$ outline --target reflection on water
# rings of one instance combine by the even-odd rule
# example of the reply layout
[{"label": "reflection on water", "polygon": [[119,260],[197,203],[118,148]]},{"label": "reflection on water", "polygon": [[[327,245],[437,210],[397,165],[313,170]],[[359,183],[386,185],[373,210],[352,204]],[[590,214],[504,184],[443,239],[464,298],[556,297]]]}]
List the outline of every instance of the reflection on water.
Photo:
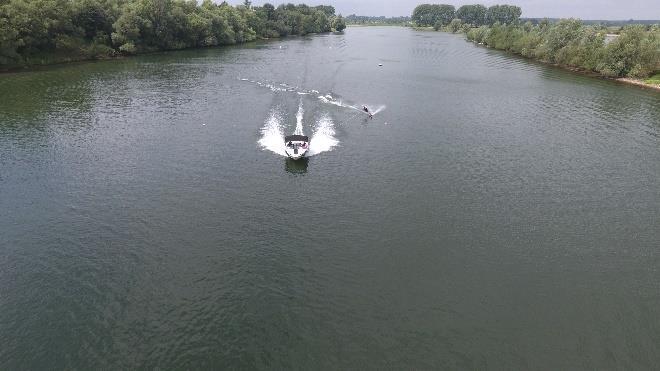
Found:
[{"label": "reflection on water", "polygon": [[[51,121],[60,119],[72,128],[76,127],[75,121],[82,117],[88,120],[87,114],[93,108],[92,96],[94,80],[91,76],[71,67],[54,66],[52,70],[40,70],[33,72],[24,72],[0,74],[0,120],[2,124],[1,131],[8,126],[30,124],[35,127],[55,126]],[[58,111],[62,113],[56,117],[47,117],[50,111]]]},{"label": "reflection on water", "polygon": [[307,173],[308,167],[309,159],[305,157],[297,160],[295,160],[288,158],[285,159],[285,170],[290,173],[295,174],[303,174]]}]

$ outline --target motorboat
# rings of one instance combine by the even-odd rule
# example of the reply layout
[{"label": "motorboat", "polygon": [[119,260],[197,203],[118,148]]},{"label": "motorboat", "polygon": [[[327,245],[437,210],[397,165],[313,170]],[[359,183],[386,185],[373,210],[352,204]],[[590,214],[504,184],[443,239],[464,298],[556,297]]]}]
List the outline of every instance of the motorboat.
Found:
[{"label": "motorboat", "polygon": [[288,157],[294,160],[297,160],[305,156],[309,148],[309,137],[302,135],[291,135],[285,137],[285,151]]}]

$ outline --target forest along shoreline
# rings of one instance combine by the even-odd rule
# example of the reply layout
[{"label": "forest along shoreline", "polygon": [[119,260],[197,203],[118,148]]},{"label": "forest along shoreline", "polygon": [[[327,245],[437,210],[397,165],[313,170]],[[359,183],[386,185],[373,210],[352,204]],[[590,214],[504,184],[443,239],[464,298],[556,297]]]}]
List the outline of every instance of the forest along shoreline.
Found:
[{"label": "forest along shoreline", "polygon": [[488,8],[480,4],[460,6],[457,10],[453,5],[443,4],[422,4],[415,8],[411,17],[410,26],[420,29],[465,34],[468,40],[487,47],[502,50],[534,60],[576,72],[660,91],[660,21],[644,21],[645,23],[619,25],[615,26],[597,22],[584,22],[578,19],[529,19],[523,22],[520,17],[522,12],[520,7],[508,5],[494,5]]},{"label": "forest along shoreline", "polygon": [[276,7],[268,3],[261,6],[252,6],[248,0],[242,5],[232,6],[224,2],[219,4],[206,0],[200,3],[171,0],[139,0],[128,2],[120,0],[82,0],[73,2],[69,0],[9,0],[0,4],[0,71],[7,72],[31,67],[82,61],[111,59],[155,52],[232,45],[254,41],[336,31],[341,33],[346,27],[343,17],[335,14],[335,7],[324,5],[315,6],[286,4]]}]

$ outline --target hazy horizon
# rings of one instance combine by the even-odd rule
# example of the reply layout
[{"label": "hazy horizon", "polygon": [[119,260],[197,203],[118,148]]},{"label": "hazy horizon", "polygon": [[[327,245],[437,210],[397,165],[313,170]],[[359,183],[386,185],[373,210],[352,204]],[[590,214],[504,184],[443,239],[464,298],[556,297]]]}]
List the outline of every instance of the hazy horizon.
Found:
[{"label": "hazy horizon", "polygon": [[[462,5],[480,3],[488,6],[496,4],[507,4],[520,6],[522,10],[522,17],[531,18],[578,18],[588,20],[626,20],[630,19],[647,20],[655,20],[660,19],[660,8],[655,1],[647,0],[631,0],[624,3],[616,0],[608,0],[598,1],[596,6],[595,1],[579,0],[557,0],[553,1],[525,0],[488,1],[484,2],[474,1],[436,1],[414,0],[365,0],[358,2],[346,0],[314,0],[306,1],[299,0],[295,1],[253,1],[253,5],[261,5],[268,2],[277,6],[282,3],[305,3],[309,5],[333,5],[339,14],[346,15],[354,14],[366,16],[409,16],[417,5],[424,3],[442,3],[451,4],[457,7]],[[243,4],[243,0],[232,0],[228,2],[234,5]]]}]

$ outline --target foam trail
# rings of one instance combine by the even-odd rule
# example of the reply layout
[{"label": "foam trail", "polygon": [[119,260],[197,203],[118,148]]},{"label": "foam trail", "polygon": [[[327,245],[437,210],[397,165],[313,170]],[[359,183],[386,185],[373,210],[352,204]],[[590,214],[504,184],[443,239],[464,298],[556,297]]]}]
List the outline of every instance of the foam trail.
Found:
[{"label": "foam trail", "polygon": [[318,123],[315,131],[310,141],[310,147],[307,156],[314,156],[323,152],[329,151],[339,144],[339,141],[334,137],[335,133],[332,120],[327,116],[323,116]]},{"label": "foam trail", "polygon": [[328,95],[324,96],[318,96],[319,100],[325,103],[331,104],[339,107],[352,109],[354,110],[361,111],[362,113],[362,108],[360,107],[353,106],[349,104],[344,103],[340,100],[335,100],[332,96]]},{"label": "foam trail", "polygon": [[323,102],[326,103],[345,108],[351,108],[359,110],[359,109],[350,105],[344,104],[341,101],[335,100],[329,95],[325,96],[318,96],[318,99]]},{"label": "foam trail", "polygon": [[261,129],[262,137],[258,142],[264,150],[268,150],[282,156],[286,156],[285,147],[279,115],[274,109],[270,114],[269,118],[267,119],[263,128]]},{"label": "foam trail", "polygon": [[[362,106],[356,106],[346,103],[345,104],[342,100],[338,100],[330,95],[321,95],[317,97],[321,102],[334,105],[339,107],[346,108],[358,111],[367,114],[363,110]],[[369,107],[372,115],[374,115],[386,109],[386,105],[381,105],[374,109]]]},{"label": "foam trail", "polygon": [[[355,106],[344,102],[340,99],[329,94],[323,95],[316,89],[308,90],[297,86],[293,86],[286,83],[282,83],[250,80],[242,77],[240,80],[256,84],[258,86],[267,88],[276,93],[283,92],[288,92],[295,93],[301,96],[314,94],[317,95],[320,101],[340,107],[363,112],[361,104],[360,106]],[[381,106],[373,111],[372,109],[372,114],[376,114],[385,109],[385,106]]]},{"label": "foam trail", "polygon": [[299,108],[297,113],[296,116],[297,121],[296,124],[296,128],[294,134],[297,135],[304,135],[303,130],[303,122],[302,124],[304,112],[302,103],[302,99],[301,99],[299,104]]}]

